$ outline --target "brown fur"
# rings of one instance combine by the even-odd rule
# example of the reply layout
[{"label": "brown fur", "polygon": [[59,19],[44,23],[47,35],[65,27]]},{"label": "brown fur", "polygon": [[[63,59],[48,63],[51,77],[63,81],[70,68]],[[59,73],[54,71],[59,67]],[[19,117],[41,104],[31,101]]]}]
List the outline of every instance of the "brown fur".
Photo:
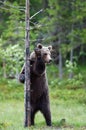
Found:
[{"label": "brown fur", "polygon": [[[34,125],[34,121],[35,115],[37,111],[41,111],[45,118],[46,122],[47,125],[51,126],[51,117],[50,106],[49,99],[48,84],[46,74],[45,63],[42,57],[41,56],[41,50],[39,54],[39,50],[36,50],[35,53],[35,61],[31,64],[30,71],[31,75],[30,73],[31,79],[31,125]],[[25,79],[24,76],[25,78],[25,67],[23,67],[22,71],[19,78],[20,82],[24,83]]]}]

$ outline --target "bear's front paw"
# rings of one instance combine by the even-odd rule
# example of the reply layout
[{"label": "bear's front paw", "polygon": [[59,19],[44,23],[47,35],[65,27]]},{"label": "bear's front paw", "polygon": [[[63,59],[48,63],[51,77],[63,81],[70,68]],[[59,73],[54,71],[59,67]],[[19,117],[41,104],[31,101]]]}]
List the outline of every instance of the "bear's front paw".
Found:
[{"label": "bear's front paw", "polygon": [[19,81],[22,83],[26,82],[25,81],[25,75],[24,74],[20,74],[19,77]]}]

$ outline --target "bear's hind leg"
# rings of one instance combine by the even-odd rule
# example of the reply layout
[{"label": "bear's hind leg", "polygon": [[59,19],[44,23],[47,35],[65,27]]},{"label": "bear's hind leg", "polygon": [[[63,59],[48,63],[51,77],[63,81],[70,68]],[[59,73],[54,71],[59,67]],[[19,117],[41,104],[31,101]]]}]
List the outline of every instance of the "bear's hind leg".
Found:
[{"label": "bear's hind leg", "polygon": [[34,121],[35,115],[35,111],[31,111],[31,125],[34,125]]},{"label": "bear's hind leg", "polygon": [[49,126],[53,125],[51,123],[51,116],[50,107],[49,109],[48,105],[43,105],[42,109],[41,110],[41,111],[43,114],[45,118],[47,126],[48,125]]}]

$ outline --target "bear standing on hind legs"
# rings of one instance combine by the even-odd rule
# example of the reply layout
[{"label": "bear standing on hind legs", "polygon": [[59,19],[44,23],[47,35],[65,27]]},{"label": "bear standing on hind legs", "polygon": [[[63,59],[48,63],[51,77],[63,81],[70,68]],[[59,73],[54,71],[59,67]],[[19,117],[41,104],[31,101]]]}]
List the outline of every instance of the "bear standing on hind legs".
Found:
[{"label": "bear standing on hind legs", "polygon": [[[41,111],[41,112],[44,116],[46,121],[46,124],[49,126],[51,126],[51,118],[50,105],[49,100],[48,83],[46,73],[46,63],[50,63],[51,61],[51,54],[52,46],[45,47],[40,44],[38,44],[35,50],[31,53],[30,58],[30,69],[31,85],[31,97],[30,101],[31,105],[31,125],[34,125],[34,120],[36,112]],[[24,66],[20,74],[19,79],[20,82],[23,83],[25,82],[25,68]]]}]

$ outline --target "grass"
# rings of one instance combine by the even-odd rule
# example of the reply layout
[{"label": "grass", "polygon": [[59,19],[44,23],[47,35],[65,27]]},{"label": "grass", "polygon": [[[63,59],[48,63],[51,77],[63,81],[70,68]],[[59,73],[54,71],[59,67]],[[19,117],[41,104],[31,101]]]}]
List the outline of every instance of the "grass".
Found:
[{"label": "grass", "polygon": [[[71,129],[74,128],[74,130],[77,129],[84,128],[86,127],[86,106],[84,105],[77,104],[74,102],[73,102],[70,104],[66,103],[68,102],[56,101],[58,102],[51,102],[51,111],[52,115],[53,129],[60,128],[65,129],[69,129],[67,128]],[[5,101],[0,103],[0,127],[2,130],[6,129],[4,130],[25,130],[23,126],[24,114],[24,106],[23,101],[19,101],[13,100],[14,101],[10,100],[12,101]],[[36,124],[36,126],[34,127],[29,128],[32,130],[38,129],[40,130],[45,129],[49,129],[49,130],[52,128],[46,128],[45,125],[46,127],[45,121],[41,113],[39,112],[36,116],[35,120]],[[62,120],[65,119],[65,122],[62,123]],[[84,130],[86,129],[82,129]]]},{"label": "grass", "polygon": [[[85,98],[86,100],[85,94],[85,90],[69,90],[65,89],[63,92],[62,89],[59,89],[55,91],[53,89],[53,93],[50,89],[51,108],[52,118],[52,124],[53,124],[52,128],[46,127],[45,121],[41,113],[39,111],[35,118],[35,123],[36,123],[35,127],[31,127],[30,130],[66,130],[86,130],[86,104],[83,100],[83,97]],[[15,88],[15,92],[11,90],[10,89],[9,93],[11,99],[9,101],[9,98],[7,100],[6,98],[7,97],[5,92],[4,95],[5,93],[5,98],[2,98],[0,98],[4,100],[0,100],[0,130],[25,130],[24,126],[23,128],[24,120],[24,107],[23,96],[21,97],[17,99],[16,97],[17,96],[12,96],[12,93],[18,95],[18,94],[21,96],[20,92],[23,95],[23,87],[22,88],[18,87],[19,88]],[[6,87],[5,85],[5,89],[7,89]],[[25,129],[27,130],[29,128]],[[80,100],[81,100],[83,101],[79,101]],[[1,85],[0,87],[1,89]],[[7,88],[9,89],[11,88]],[[82,96],[80,95],[84,95]],[[14,97],[14,99],[12,98]]]},{"label": "grass", "polygon": [[[50,89],[50,100],[51,106],[52,122],[52,126],[51,128],[47,127],[44,119],[41,113],[39,111],[36,115],[35,120],[35,125],[34,127],[30,127],[29,130],[86,130],[86,88],[84,83],[84,87],[80,85],[79,87],[75,86],[72,86],[71,88],[71,83],[69,84],[64,82],[56,81],[56,78],[57,76],[55,72],[57,68],[53,71],[55,73],[53,73],[50,71],[49,79]],[[24,92],[23,85],[20,84],[14,80],[8,80],[0,79],[0,130],[28,130],[28,128],[25,129],[24,126],[24,100],[23,102]],[[82,68],[82,75],[84,75],[84,80],[86,83],[85,78],[86,72]],[[51,82],[51,78],[54,79],[52,81],[54,82]],[[51,65],[51,70],[53,70],[52,66]],[[51,76],[50,78],[50,74]],[[64,89],[63,87],[64,85]]]}]

